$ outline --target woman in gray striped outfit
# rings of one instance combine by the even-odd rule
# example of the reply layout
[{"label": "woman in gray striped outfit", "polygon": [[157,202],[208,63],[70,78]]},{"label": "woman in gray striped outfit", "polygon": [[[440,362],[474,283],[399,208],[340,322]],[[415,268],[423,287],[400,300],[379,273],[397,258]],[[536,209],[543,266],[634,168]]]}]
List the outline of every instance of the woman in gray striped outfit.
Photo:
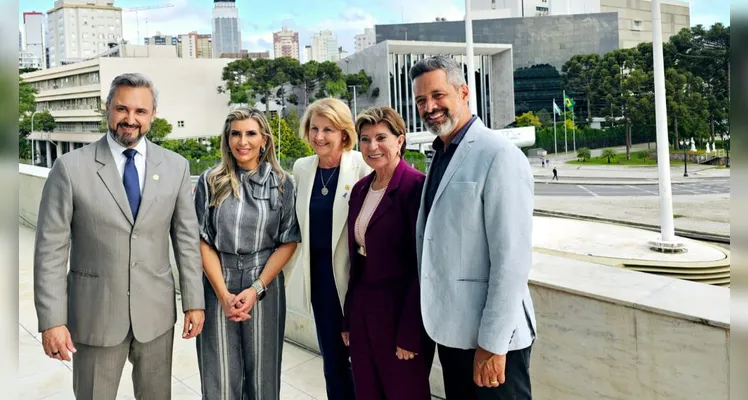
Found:
[{"label": "woman in gray striped outfit", "polygon": [[284,276],[281,270],[293,254],[300,239],[300,233],[295,214],[294,187],[277,162],[269,124],[262,113],[256,109],[238,108],[227,115],[221,139],[221,163],[199,176],[195,191],[195,202],[200,228],[206,306],[204,330],[197,338],[197,351],[203,399],[230,400],[254,399],[277,400],[280,394],[281,360],[286,308]]}]

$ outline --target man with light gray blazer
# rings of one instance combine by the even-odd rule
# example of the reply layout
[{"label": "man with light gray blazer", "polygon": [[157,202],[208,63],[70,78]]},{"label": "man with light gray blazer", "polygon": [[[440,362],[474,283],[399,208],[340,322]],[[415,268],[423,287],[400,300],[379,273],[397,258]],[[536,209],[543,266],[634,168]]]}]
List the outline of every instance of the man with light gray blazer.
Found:
[{"label": "man with light gray blazer", "polygon": [[421,290],[421,305],[425,329],[438,345],[438,353],[442,367],[447,399],[531,399],[529,367],[530,351],[536,335],[534,311],[528,285],[528,277],[532,261],[532,224],[534,184],[530,166],[522,151],[509,141],[486,127],[470,110],[468,105],[469,93],[462,67],[449,57],[437,56],[418,61],[410,70],[419,114],[429,131],[439,136],[432,143],[435,153],[426,178],[416,230]]},{"label": "man with light gray blazer", "polygon": [[127,358],[133,365],[132,377],[136,399],[170,399],[173,342],[176,317],[175,285],[169,254],[169,241],[171,237],[179,273],[184,319],[183,338],[191,339],[200,333],[204,319],[204,302],[198,225],[192,199],[189,165],[186,159],[145,139],[156,112],[157,96],[151,80],[139,74],[125,74],[114,78],[106,103],[108,133],[96,142],[63,155],[55,161],[44,186],[37,225],[34,266],[34,297],[44,352],[53,359],[73,361],[73,390],[77,399],[109,400],[115,398]]}]

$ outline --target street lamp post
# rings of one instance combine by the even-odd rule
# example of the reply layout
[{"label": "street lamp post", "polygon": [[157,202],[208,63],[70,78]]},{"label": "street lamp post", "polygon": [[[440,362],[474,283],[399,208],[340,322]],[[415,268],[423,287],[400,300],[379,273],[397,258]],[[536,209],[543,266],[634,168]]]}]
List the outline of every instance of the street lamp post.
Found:
[{"label": "street lamp post", "polygon": [[685,141],[685,143],[682,139],[678,142],[683,149],[684,157],[684,177],[688,177],[687,168],[687,152],[686,154],[688,144],[688,140]]},{"label": "street lamp post", "polygon": [[727,160],[726,161],[726,168],[730,168],[730,158],[729,154],[730,144],[730,135],[728,134],[724,134],[723,133],[722,138],[723,149],[725,149],[726,153]]}]

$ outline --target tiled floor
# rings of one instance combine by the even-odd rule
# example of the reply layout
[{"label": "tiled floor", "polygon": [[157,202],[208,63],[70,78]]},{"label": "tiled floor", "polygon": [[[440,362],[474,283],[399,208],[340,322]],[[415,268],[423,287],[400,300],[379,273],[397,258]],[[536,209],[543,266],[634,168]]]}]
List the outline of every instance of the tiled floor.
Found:
[{"label": "tiled floor", "polygon": [[[74,399],[72,388],[72,364],[50,359],[42,352],[41,336],[37,331],[36,315],[33,303],[33,230],[21,226],[19,233],[19,368],[18,373],[20,400],[57,400]],[[318,355],[286,342],[283,351],[281,400],[297,400],[326,399],[321,359]],[[182,318],[176,324],[173,354],[172,399],[200,399],[200,377],[198,372],[195,340],[182,340],[181,336]],[[130,365],[128,361],[124,369],[117,399],[134,399]]]}]

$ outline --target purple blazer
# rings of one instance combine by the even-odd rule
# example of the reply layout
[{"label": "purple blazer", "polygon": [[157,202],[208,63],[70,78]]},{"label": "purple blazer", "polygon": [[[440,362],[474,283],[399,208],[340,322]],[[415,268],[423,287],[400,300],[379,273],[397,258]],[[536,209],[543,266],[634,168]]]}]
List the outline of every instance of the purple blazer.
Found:
[{"label": "purple blazer", "polygon": [[415,233],[415,229],[425,177],[423,173],[411,167],[402,158],[389,183],[385,193],[370,221],[365,236],[367,257],[360,256],[354,234],[357,219],[375,173],[369,174],[354,185],[349,202],[348,231],[349,252],[351,259],[350,279],[344,309],[343,331],[349,331],[350,319],[365,315],[369,318],[373,315],[380,315],[376,325],[383,332],[396,332],[396,344],[404,349],[418,353],[421,349],[424,332],[420,308],[420,296]]}]

